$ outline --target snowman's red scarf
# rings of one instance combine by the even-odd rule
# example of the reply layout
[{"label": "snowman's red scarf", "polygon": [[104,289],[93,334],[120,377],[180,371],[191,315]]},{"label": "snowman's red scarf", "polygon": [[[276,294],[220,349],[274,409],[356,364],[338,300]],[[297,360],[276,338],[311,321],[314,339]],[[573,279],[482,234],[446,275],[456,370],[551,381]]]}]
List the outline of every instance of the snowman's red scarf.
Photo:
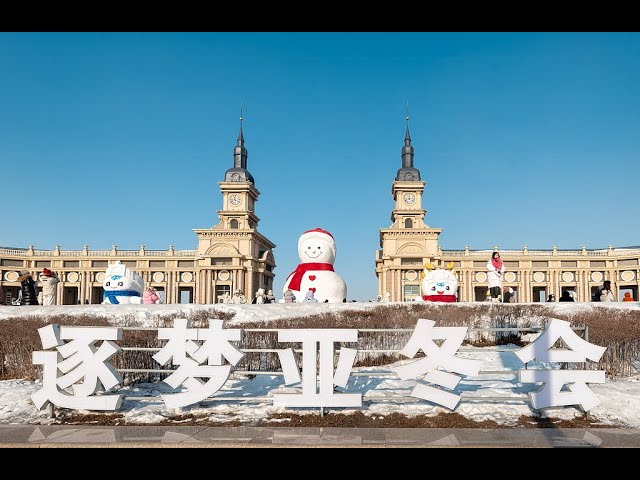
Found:
[{"label": "snowman's red scarf", "polygon": [[298,265],[295,271],[290,274],[291,280],[288,288],[296,291],[300,291],[301,282],[306,272],[311,271],[334,271],[333,265],[328,263],[303,263]]}]

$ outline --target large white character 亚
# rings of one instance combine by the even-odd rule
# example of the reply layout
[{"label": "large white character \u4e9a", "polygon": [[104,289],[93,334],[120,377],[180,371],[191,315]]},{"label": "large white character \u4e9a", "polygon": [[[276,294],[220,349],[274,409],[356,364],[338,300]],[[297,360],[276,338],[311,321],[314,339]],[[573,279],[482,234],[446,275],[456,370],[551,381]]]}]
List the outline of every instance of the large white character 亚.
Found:
[{"label": "large white character \u4e9a", "polygon": [[125,265],[118,261],[109,266],[106,272],[103,283],[104,297],[102,304],[141,304],[142,294],[144,290],[144,280],[138,273],[130,269]]},{"label": "large white character \u4e9a", "polygon": [[283,294],[290,289],[298,299],[303,299],[310,289],[314,292],[314,295],[318,302],[340,303],[346,301],[347,291],[346,283],[334,270],[333,266],[336,255],[336,243],[330,232],[318,228],[305,232],[298,240],[298,254],[301,262],[293,272],[288,277],[283,288]]}]

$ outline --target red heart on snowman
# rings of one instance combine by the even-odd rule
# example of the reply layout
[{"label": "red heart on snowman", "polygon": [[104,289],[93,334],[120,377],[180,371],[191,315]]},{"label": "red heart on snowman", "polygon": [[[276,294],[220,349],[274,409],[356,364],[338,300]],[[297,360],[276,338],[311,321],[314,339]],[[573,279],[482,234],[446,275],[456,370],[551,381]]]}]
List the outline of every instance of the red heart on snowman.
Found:
[{"label": "red heart on snowman", "polygon": [[316,288],[310,288],[311,291],[315,293],[316,292]]},{"label": "red heart on snowman", "polygon": [[316,276],[314,275],[310,275],[309,278],[309,280],[314,281],[316,278]]}]

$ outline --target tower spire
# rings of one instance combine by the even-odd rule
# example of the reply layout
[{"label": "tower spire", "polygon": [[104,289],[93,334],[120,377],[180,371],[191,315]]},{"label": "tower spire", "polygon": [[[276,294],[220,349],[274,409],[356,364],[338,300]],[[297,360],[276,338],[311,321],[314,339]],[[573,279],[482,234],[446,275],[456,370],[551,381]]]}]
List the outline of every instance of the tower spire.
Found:
[{"label": "tower spire", "polygon": [[409,128],[409,121],[410,119],[408,102],[407,100],[407,109],[406,120],[407,124],[405,138],[405,146],[410,146],[411,144],[411,140]]},{"label": "tower spire", "polygon": [[402,168],[412,168],[413,166],[414,148],[411,144],[411,140],[409,128],[409,122],[410,118],[408,106],[408,101],[407,104],[407,109],[406,122],[407,122],[405,138],[401,156],[402,156]]},{"label": "tower spire", "polygon": [[396,177],[396,181],[420,181],[420,172],[414,166],[414,148],[411,143],[410,129],[409,126],[410,119],[408,103],[407,101],[406,126],[404,145],[401,150],[402,166],[398,171]]},{"label": "tower spire", "polygon": [[240,129],[238,139],[238,146],[244,146],[243,127],[242,129],[243,123],[243,106],[241,101],[240,110]]},{"label": "tower spire", "polygon": [[237,141],[237,145],[234,150],[234,168],[238,168],[247,169],[247,161],[248,153],[246,147],[244,146],[243,125],[243,107],[241,102],[240,111],[240,129]]},{"label": "tower spire", "polygon": [[245,145],[243,130],[243,122],[244,118],[243,113],[243,106],[241,102],[240,109],[240,127],[237,140],[237,144],[234,148],[234,165],[225,174],[225,182],[249,182],[255,185],[254,179],[247,169],[247,162],[248,152]]}]

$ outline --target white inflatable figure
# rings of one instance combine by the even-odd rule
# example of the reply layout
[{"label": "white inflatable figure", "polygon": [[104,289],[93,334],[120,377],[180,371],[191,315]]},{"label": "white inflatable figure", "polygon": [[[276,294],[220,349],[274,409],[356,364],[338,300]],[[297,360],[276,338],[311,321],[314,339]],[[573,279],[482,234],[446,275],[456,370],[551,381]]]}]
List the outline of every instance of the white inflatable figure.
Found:
[{"label": "white inflatable figure", "polygon": [[138,273],[130,269],[125,265],[118,261],[109,266],[106,272],[104,282],[103,280],[104,296],[103,304],[142,304],[142,295],[144,291],[144,280]]},{"label": "white inflatable figure", "polygon": [[318,302],[341,303],[346,301],[347,291],[346,283],[334,270],[333,266],[336,255],[336,244],[332,235],[328,232],[318,228],[303,233],[298,242],[298,254],[301,262],[297,267],[295,271],[291,273],[285,282],[283,289],[283,293],[290,289],[297,298],[303,299],[308,291],[312,289]]},{"label": "white inflatable figure", "polygon": [[390,301],[390,296],[391,298],[390,292],[386,291],[384,294],[383,300],[381,300],[385,303],[389,303]]},{"label": "white inflatable figure", "polygon": [[456,275],[453,269],[453,262],[448,264],[446,269],[437,269],[429,263],[425,264],[425,268],[422,273],[423,279],[421,285],[421,292],[423,301],[442,302],[457,302],[457,295],[459,283]]}]

